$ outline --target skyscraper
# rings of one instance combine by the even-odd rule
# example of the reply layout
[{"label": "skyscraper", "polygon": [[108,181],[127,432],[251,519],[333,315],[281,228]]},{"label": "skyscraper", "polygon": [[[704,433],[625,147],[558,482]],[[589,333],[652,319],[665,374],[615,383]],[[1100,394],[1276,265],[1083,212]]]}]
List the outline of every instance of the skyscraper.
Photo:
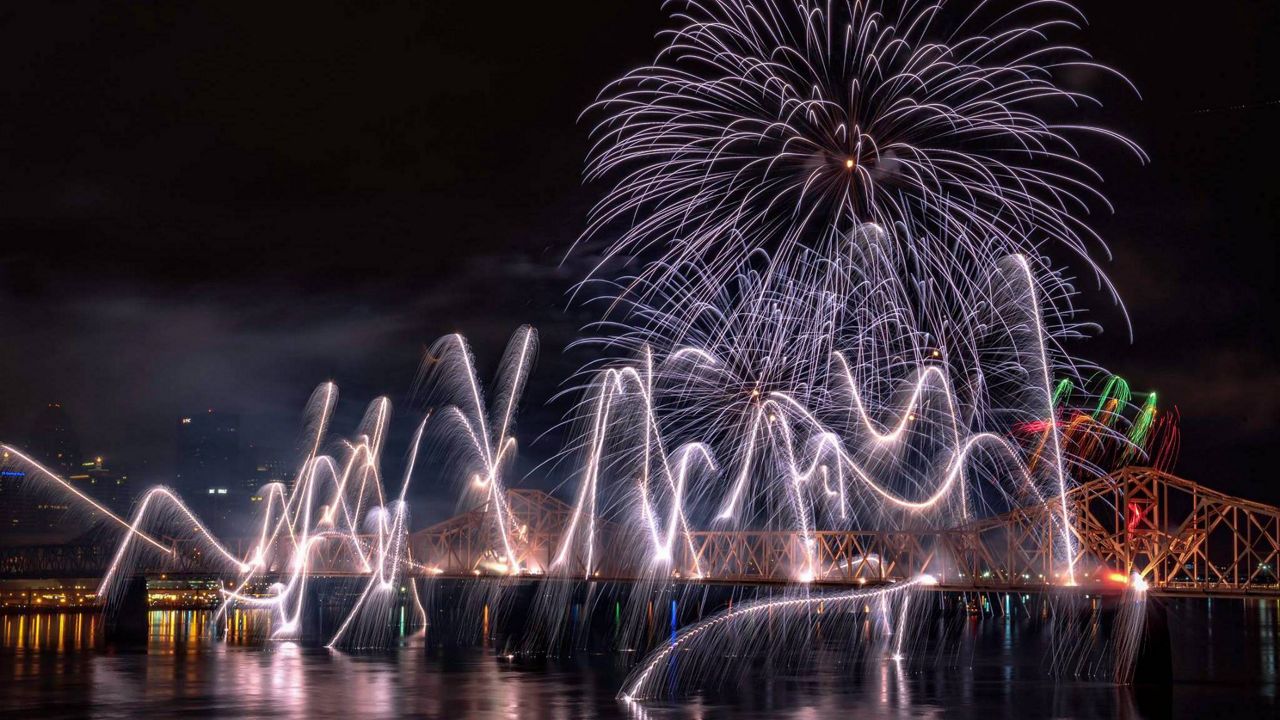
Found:
[{"label": "skyscraper", "polygon": [[[70,508],[70,501],[63,493],[53,492],[34,484],[24,469],[5,466],[0,477],[0,502],[3,506],[0,519],[11,538],[32,542],[47,540],[66,532],[68,528],[65,522]],[[26,450],[30,456],[61,477],[68,478],[79,471],[80,455],[79,440],[61,403],[49,402],[37,415],[32,425],[27,439]]]},{"label": "skyscraper", "polygon": [[82,523],[66,522],[70,507],[69,500],[60,494],[48,491],[46,485],[35,482],[26,471],[12,466],[0,466],[0,544],[13,545],[36,544],[62,541],[84,528]]},{"label": "skyscraper", "polygon": [[[25,469],[4,462],[0,462],[0,542],[6,544],[23,544],[45,541],[60,521],[62,512],[49,512],[50,498],[47,493],[41,493],[37,487],[27,484],[31,482]],[[0,461],[8,461],[10,456],[7,452],[0,456]]]},{"label": "skyscraper", "polygon": [[82,462],[76,472],[68,476],[68,480],[81,491],[117,513],[126,514],[133,500],[128,482],[128,476],[118,468],[112,468],[105,465],[103,456],[98,455]]},{"label": "skyscraper", "polygon": [[259,491],[265,486],[272,483],[288,484],[293,480],[290,464],[286,459],[286,455],[276,449],[249,443],[245,451],[244,490],[251,505],[264,501]]},{"label": "skyscraper", "polygon": [[31,456],[59,475],[66,477],[79,469],[80,463],[80,452],[79,439],[72,427],[70,419],[59,402],[50,402],[37,416],[30,431],[26,448]]},{"label": "skyscraper", "polygon": [[206,522],[217,528],[226,528],[236,506],[247,502],[243,487],[239,437],[240,417],[234,414],[218,413],[211,409],[203,413],[181,418],[178,425],[178,451],[175,484],[182,495]]}]

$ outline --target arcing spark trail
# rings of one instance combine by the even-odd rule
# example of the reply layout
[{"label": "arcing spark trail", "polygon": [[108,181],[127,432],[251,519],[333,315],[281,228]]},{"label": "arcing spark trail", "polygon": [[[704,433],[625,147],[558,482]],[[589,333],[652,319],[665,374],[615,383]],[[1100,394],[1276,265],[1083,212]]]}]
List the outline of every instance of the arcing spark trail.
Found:
[{"label": "arcing spark trail", "polygon": [[[114,582],[142,559],[139,553],[160,553],[158,563],[176,562],[176,547],[156,537],[175,537],[195,541],[200,555],[213,558],[231,584],[218,615],[232,605],[270,609],[275,620],[273,635],[284,639],[300,635],[308,584],[315,575],[336,572],[363,577],[363,586],[328,644],[357,645],[377,643],[378,613],[408,585],[420,620],[425,619],[416,584],[404,581],[407,571],[419,575],[428,570],[415,563],[406,541],[409,519],[408,493],[430,414],[419,424],[411,442],[408,462],[396,496],[388,495],[380,467],[392,411],[385,397],[371,403],[352,442],[336,442],[334,453],[323,453],[338,394],[336,385],[325,382],[314,391],[305,414],[307,437],[304,457],[291,485],[273,484],[264,488],[258,527],[247,554],[241,558],[213,535],[170,488],[158,487],[147,491],[137,502],[130,522],[120,518],[15,448],[4,446],[6,460],[24,467],[56,491],[67,493],[124,531],[97,595],[110,598]],[[503,410],[490,425],[466,344],[460,336],[447,336],[433,347],[429,358],[457,357],[451,368],[468,391],[464,404],[445,407],[436,422],[453,423],[465,433],[480,469],[474,476],[493,502],[505,502],[505,481],[501,472],[515,445],[509,433],[516,403],[536,350],[536,333],[526,326],[513,338],[509,385],[497,391]],[[267,578],[273,581],[268,594],[248,591]]]},{"label": "arcing spark trail", "polygon": [[[846,354],[837,352],[829,359],[835,370],[821,413],[844,409],[833,423],[785,390],[741,390],[742,382],[723,382],[720,358],[699,346],[679,348],[665,359],[645,348],[640,365],[602,370],[583,404],[585,433],[579,446],[584,456],[570,524],[550,571],[562,571],[571,563],[578,574],[590,578],[599,552],[594,528],[601,518],[636,528],[634,542],[621,542],[609,554],[629,554],[631,564],[661,571],[679,537],[686,544],[692,517],[718,525],[793,530],[805,538],[825,523],[824,529],[918,526],[921,520],[941,525],[965,520],[980,505],[981,512],[990,513],[992,502],[1009,508],[1020,494],[1035,502],[1065,497],[1070,481],[1058,436],[1042,331],[1029,266],[1019,257],[1007,263],[1008,283],[1023,288],[1012,296],[1031,302],[1004,310],[1003,327],[1030,326],[1031,333],[1014,333],[1009,362],[1026,361],[1012,369],[1028,379],[1009,404],[998,408],[1000,416],[1039,420],[1056,429],[1048,433],[1036,469],[1028,467],[1023,449],[1005,433],[976,425],[995,413],[965,415],[942,362],[923,365],[899,380],[900,406],[873,409]],[[728,407],[740,414],[715,422],[734,429],[720,437],[672,444],[663,426],[665,414],[702,399],[681,396],[686,387],[721,382],[722,390],[736,396]],[[1057,538],[1068,584],[1074,581],[1076,554],[1064,503]],[[813,564],[794,568],[796,581],[814,580]],[[614,488],[604,480],[634,478]],[[1023,348],[1015,338],[1022,334],[1030,345]],[[678,427],[681,434],[696,432],[696,427]]]}]

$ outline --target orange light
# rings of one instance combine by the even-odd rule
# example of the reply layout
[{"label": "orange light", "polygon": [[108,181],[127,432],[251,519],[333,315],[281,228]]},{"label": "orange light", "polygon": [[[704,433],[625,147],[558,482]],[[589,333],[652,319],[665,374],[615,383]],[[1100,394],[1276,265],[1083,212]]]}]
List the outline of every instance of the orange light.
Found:
[{"label": "orange light", "polygon": [[1107,579],[1117,583],[1126,584],[1128,583],[1129,579],[1125,574],[1117,572],[1107,574]]},{"label": "orange light", "polygon": [[846,159],[845,164],[846,169],[852,169],[854,166],[854,160],[852,159]]}]

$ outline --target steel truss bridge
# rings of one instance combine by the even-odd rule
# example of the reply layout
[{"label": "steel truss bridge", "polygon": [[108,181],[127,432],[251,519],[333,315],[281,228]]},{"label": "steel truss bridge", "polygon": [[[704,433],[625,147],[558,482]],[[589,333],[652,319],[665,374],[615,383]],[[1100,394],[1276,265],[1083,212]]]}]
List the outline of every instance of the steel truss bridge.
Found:
[{"label": "steel truss bridge", "polygon": [[[816,531],[806,537],[795,531],[695,531],[675,542],[672,559],[663,571],[682,581],[754,584],[790,584],[802,579],[820,585],[841,586],[903,582],[924,573],[934,576],[940,589],[987,591],[1042,591],[1066,584],[1061,498],[956,527],[866,531]],[[1161,595],[1280,596],[1277,567],[1280,562],[1280,508],[1232,497],[1152,468],[1130,467],[1073,488],[1065,498],[1077,578],[1081,587],[1116,589],[1136,572],[1153,592]],[[524,575],[544,573],[630,582],[641,578],[637,568],[622,565],[607,538],[598,541],[595,561],[588,567],[584,548],[566,556],[553,571],[573,508],[539,491],[511,490],[508,494],[507,543],[503,544],[495,511],[488,504],[411,535],[412,556],[432,574],[451,578],[508,574],[509,547]]]},{"label": "steel truss bridge", "polygon": [[[411,576],[446,578],[561,578],[629,582],[651,579],[691,582],[750,584],[792,584],[803,581],[825,586],[879,585],[906,581],[924,573],[934,577],[943,591],[1040,592],[1064,587],[1063,569],[1074,563],[1080,588],[1118,590],[1135,572],[1159,595],[1280,597],[1280,508],[1232,497],[1155,469],[1132,466],[1077,486],[1067,494],[1066,509],[1075,555],[1068,564],[1061,539],[1063,504],[1059,498],[956,527],[858,531],[817,531],[805,536],[795,531],[694,531],[678,540],[661,578],[609,551],[611,526],[600,522],[596,556],[589,568],[583,547],[556,564],[574,510],[541,490],[509,489],[502,523],[491,502],[410,535]],[[99,577],[105,571],[112,549],[99,546],[66,545],[0,549],[0,578]],[[312,557],[313,574],[324,576],[354,575],[355,557],[349,538],[324,542]],[[180,547],[178,561],[142,572],[209,577],[209,566],[193,544]],[[513,555],[520,570],[513,574],[508,563]]]}]

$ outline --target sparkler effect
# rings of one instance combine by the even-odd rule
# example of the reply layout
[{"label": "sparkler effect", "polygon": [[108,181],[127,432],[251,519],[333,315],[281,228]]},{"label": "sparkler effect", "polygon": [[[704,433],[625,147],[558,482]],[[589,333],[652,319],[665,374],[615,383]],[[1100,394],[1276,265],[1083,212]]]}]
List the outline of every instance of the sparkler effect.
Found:
[{"label": "sparkler effect", "polygon": [[[805,612],[822,607],[824,612],[840,613],[872,601],[895,600],[899,605],[899,612],[905,617],[911,590],[937,583],[930,576],[921,576],[909,582],[885,588],[775,600],[765,600],[746,603],[719,613],[686,628],[675,639],[650,653],[631,674],[619,695],[619,699],[629,702],[649,699],[663,694],[663,676],[654,673],[672,660],[674,655],[687,649],[689,645],[699,642],[715,645],[731,644],[738,648],[741,654],[751,654],[742,651],[740,647],[759,643],[761,636],[751,632],[750,623],[762,616],[774,612]],[[898,632],[899,637],[906,633]]]},{"label": "sparkler effect", "polygon": [[[726,646],[734,647],[731,655],[754,655],[748,647],[765,642],[778,643],[778,633],[759,634],[749,625],[762,617],[777,613],[818,611],[835,616],[853,611],[874,601],[879,603],[894,602],[900,619],[893,660],[901,660],[901,638],[905,635],[911,592],[937,584],[937,580],[926,574],[907,582],[878,589],[787,598],[783,600],[766,600],[743,603],[691,625],[666,644],[649,654],[631,673],[618,696],[622,701],[635,702],[661,696],[667,690],[662,687],[670,679],[654,672],[671,662],[678,652],[684,652],[699,643],[715,647],[722,652]],[[686,675],[706,675],[713,669],[704,665],[699,673],[686,673]]]},{"label": "sparkler effect", "polygon": [[[988,501],[961,480],[973,454],[1000,454],[1009,466],[986,472],[1011,478],[1035,499],[1061,498],[1059,549],[1073,581],[1075,554],[1065,499],[1069,483],[1049,383],[1057,371],[1077,372],[1059,343],[1082,332],[1072,321],[1072,285],[1040,251],[1056,243],[1089,262],[1093,234],[1076,213],[1105,201],[1095,189],[1096,174],[1075,152],[1078,137],[1099,136],[1143,154],[1122,136],[1102,129],[1052,123],[1040,113],[1056,101],[1071,105],[1095,101],[1060,84],[1056,74],[1081,67],[1110,74],[1080,49],[1050,39],[1083,19],[1066,3],[1027,3],[1002,13],[986,5],[944,19],[944,3],[720,1],[666,3],[674,24],[655,60],[607,86],[589,112],[599,116],[586,175],[612,184],[594,211],[584,238],[617,232],[589,285],[611,302],[594,341],[639,365],[631,371],[608,370],[594,386],[584,442],[585,471],[570,535],[577,538],[579,517],[594,518],[601,466],[632,465],[656,559],[668,557],[677,529],[689,525],[681,500],[702,495],[669,459],[698,448],[710,468],[712,452],[736,473],[715,519],[773,525],[782,509],[806,536],[827,514],[880,527],[889,511],[932,514],[935,522],[965,517]],[[1031,465],[999,434],[1012,422],[1051,424]],[[605,436],[619,415],[641,430],[630,450],[607,454]],[[638,259],[639,273],[613,281],[599,276],[610,259]],[[801,496],[821,479],[822,494],[837,499],[834,513],[816,510]],[[673,511],[659,524],[651,498],[661,490]],[[595,555],[592,526],[583,530],[588,573]],[[619,396],[637,397],[641,410],[619,410]],[[744,519],[743,504],[764,506]],[[798,579],[813,580],[812,568],[800,568]],[[869,492],[870,499],[849,496],[853,487]]]},{"label": "sparkler effect", "polygon": [[474,359],[464,337],[454,334],[441,339],[429,349],[420,377],[426,395],[450,402],[444,413],[459,441],[449,445],[469,471],[470,483],[464,488],[462,507],[468,509],[483,503],[493,503],[498,521],[498,535],[502,544],[502,559],[511,574],[519,574],[521,566],[513,547],[513,518],[508,506],[504,472],[515,454],[514,417],[518,401],[526,384],[537,350],[537,333],[532,327],[524,326],[515,333],[502,360],[491,409],[486,412],[480,384],[476,377]]},{"label": "sparkler effect", "polygon": [[[390,419],[390,402],[383,397],[370,404],[353,442],[338,442],[336,456],[320,453],[337,400],[337,386],[327,382],[317,388],[308,404],[306,423],[309,430],[307,454],[290,488],[276,483],[263,488],[265,504],[255,542],[246,558],[237,558],[218,546],[236,571],[233,587],[224,591],[225,601],[216,614],[220,617],[231,605],[272,610],[275,621],[274,636],[281,639],[300,636],[303,613],[316,556],[323,552],[346,553],[345,559],[367,577],[358,597],[328,644],[332,646],[346,643],[365,611],[386,601],[400,591],[403,567],[410,562],[405,542],[409,510],[405,501],[426,420],[418,427],[398,497],[388,497],[380,471],[380,458]],[[164,521],[151,512],[149,493],[137,507],[131,532],[124,539],[103,582],[105,591],[124,566],[135,561],[128,553],[135,535],[145,522],[156,526]],[[267,597],[246,592],[249,585],[265,577],[278,578]],[[186,516],[195,519],[172,492],[160,490]],[[202,535],[216,544],[211,535],[201,527]]]}]

